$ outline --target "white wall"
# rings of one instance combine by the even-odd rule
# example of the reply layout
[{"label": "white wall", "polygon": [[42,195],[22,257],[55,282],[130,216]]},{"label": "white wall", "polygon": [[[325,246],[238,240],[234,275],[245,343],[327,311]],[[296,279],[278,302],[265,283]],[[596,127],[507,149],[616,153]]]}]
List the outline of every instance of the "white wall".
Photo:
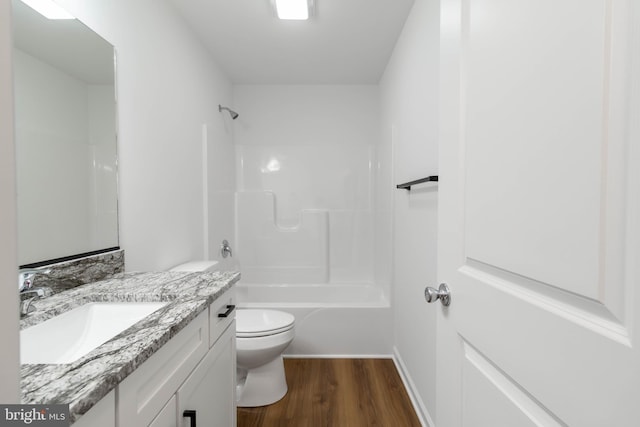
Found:
[{"label": "white wall", "polygon": [[0,155],[0,224],[0,282],[7,286],[0,286],[0,363],[0,403],[20,403],[19,379],[18,300],[17,286],[8,285],[17,281],[17,241],[15,167],[15,157],[13,125],[12,43],[11,37],[10,0],[0,1],[0,95]]},{"label": "white wall", "polygon": [[[394,185],[438,173],[437,150],[438,116],[439,4],[437,0],[416,0],[381,82],[382,120],[382,142],[379,150],[381,163],[378,171],[379,185],[388,185],[388,178],[392,177]],[[411,383],[412,390],[427,422],[435,418],[436,310],[441,308],[437,305],[427,305],[423,296],[425,286],[436,286],[437,236],[437,184],[421,184],[410,191],[393,189],[394,209],[394,259],[392,304],[394,311],[394,325],[395,353]],[[383,226],[386,215],[382,214],[378,219]]]},{"label": "white wall", "polygon": [[206,246],[203,187],[203,124],[207,128],[209,196],[207,225],[213,236],[220,236],[227,230],[233,230],[232,202],[229,195],[235,187],[235,164],[231,139],[232,127],[217,110],[217,105],[230,103],[232,91],[231,83],[172,7],[162,0],[115,0],[106,2],[102,0],[60,0],[59,2],[117,48],[119,194],[119,220],[120,246],[125,250],[126,270],[152,270],[165,269],[181,262],[203,258]]},{"label": "white wall", "polygon": [[[335,283],[373,282],[373,152],[378,141],[379,103],[379,90],[377,85],[235,85],[233,106],[241,115],[236,121],[235,136],[238,160],[238,191],[273,191],[275,195],[276,223],[282,227],[295,227],[301,222],[301,210],[308,209],[328,211],[328,281]],[[249,244],[239,247],[240,262],[250,258],[247,251],[256,250],[256,245]],[[317,253],[324,241],[321,235],[314,248],[302,248],[296,254]],[[312,265],[299,258],[296,265]],[[320,271],[316,277],[324,277]]]}]

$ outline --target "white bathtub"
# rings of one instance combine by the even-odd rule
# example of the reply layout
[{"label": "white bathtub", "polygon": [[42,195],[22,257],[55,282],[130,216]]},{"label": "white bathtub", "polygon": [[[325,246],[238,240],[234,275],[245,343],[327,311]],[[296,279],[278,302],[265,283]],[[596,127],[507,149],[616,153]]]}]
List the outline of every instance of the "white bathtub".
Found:
[{"label": "white bathtub", "polygon": [[296,318],[296,337],[284,354],[290,357],[300,356],[327,357],[376,357],[380,356],[387,357],[392,354],[391,337],[392,333],[390,304],[380,287],[366,284],[292,284],[283,285],[265,284],[248,284],[241,281],[236,287],[238,309],[255,308],[265,308],[281,310],[293,314]]}]

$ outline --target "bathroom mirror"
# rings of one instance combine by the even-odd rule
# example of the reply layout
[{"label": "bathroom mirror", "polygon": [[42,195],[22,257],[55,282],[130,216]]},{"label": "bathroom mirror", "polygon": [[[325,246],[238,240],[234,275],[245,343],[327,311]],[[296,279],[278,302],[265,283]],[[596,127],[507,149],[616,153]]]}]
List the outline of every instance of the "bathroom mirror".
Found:
[{"label": "bathroom mirror", "polygon": [[77,19],[49,19],[19,0],[13,0],[14,76],[15,133],[17,169],[18,227],[18,246],[19,265],[26,266],[118,247],[116,118],[114,47]]}]

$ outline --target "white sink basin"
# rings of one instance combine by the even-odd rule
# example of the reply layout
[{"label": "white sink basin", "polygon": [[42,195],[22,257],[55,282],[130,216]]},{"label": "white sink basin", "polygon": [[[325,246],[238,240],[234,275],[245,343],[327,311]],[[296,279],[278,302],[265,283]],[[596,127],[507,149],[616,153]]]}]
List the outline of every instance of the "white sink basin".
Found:
[{"label": "white sink basin", "polygon": [[103,302],[99,303],[89,303],[64,313],[46,321],[20,331],[21,363],[41,364],[61,364],[70,363],[80,358],[153,312],[167,304],[162,302]]}]

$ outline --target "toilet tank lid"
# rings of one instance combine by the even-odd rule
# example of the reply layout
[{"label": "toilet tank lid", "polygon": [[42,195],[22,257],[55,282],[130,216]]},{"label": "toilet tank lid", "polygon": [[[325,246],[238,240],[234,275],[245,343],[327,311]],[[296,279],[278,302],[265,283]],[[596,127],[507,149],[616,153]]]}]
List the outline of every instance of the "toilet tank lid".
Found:
[{"label": "toilet tank lid", "polygon": [[178,265],[169,271],[186,272],[198,272],[215,271],[218,262],[214,260],[210,260],[206,261],[193,261]]}]

